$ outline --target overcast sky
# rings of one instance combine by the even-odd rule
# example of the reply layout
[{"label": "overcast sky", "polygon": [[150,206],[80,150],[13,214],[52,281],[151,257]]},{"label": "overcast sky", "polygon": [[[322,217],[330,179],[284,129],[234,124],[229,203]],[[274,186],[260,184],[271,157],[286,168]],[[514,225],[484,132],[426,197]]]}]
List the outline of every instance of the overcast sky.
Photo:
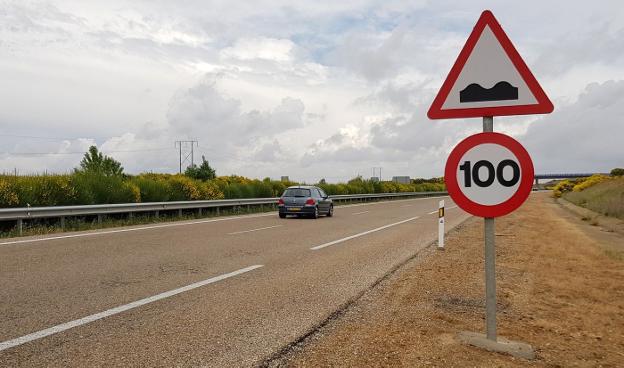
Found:
[{"label": "overcast sky", "polygon": [[79,164],[81,153],[93,144],[123,163],[127,173],[178,171],[176,140],[198,140],[194,158],[205,155],[219,175],[236,174],[259,178],[289,175],[291,179],[314,182],[323,177],[332,182],[371,175],[373,167],[382,167],[384,179],[398,174],[416,177],[441,176],[448,153],[463,138],[482,129],[481,119],[429,121],[425,113],[483,9],[491,9],[556,107],[553,114],[495,118],[495,130],[512,135],[528,148],[538,173],[553,172],[607,171],[624,163],[624,3],[618,1],[240,1],[0,1],[0,171],[37,172],[67,172]]}]

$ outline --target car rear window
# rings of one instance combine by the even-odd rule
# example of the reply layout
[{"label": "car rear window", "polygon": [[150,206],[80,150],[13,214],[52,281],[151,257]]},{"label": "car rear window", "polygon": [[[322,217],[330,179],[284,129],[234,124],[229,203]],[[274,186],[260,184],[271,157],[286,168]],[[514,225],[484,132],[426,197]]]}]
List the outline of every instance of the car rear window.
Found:
[{"label": "car rear window", "polygon": [[285,191],[283,196],[286,197],[309,197],[312,195],[311,194],[309,189],[295,188],[290,188]]}]

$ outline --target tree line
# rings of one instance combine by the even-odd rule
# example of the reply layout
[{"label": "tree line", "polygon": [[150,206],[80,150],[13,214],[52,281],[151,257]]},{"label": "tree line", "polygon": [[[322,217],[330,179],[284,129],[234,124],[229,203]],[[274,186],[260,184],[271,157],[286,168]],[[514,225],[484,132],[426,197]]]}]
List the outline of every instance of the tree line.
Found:
[{"label": "tree line", "polygon": [[[216,171],[203,156],[201,164],[188,166],[183,174],[144,173],[137,175],[126,175],[121,163],[99,151],[96,146],[91,146],[75,169],[70,174],[34,175],[0,175],[0,207],[51,206],[178,201],[247,198],[267,198],[280,196],[288,186],[300,184],[296,182],[271,180],[269,177],[262,180],[233,175],[229,176],[217,176]],[[361,177],[357,177],[345,183],[330,184],[322,180],[318,184],[328,195],[426,191],[443,191],[444,187],[443,178],[417,179],[408,184],[404,184],[366,180]]]}]

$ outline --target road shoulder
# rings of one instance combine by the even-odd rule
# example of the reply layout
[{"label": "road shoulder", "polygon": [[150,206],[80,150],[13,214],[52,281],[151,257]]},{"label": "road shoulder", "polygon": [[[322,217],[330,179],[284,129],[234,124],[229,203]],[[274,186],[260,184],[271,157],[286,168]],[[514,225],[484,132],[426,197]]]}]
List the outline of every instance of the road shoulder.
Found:
[{"label": "road shoulder", "polygon": [[430,247],[348,307],[345,311],[276,360],[270,365],[303,367],[322,366],[492,366],[617,366],[624,358],[624,336],[620,333],[624,322],[624,261],[609,250],[624,250],[624,236],[616,232],[604,231],[570,214],[545,193],[534,196],[515,213],[497,220],[498,335],[514,340],[530,343],[537,349],[537,359],[531,362],[462,345],[456,337],[459,331],[484,332],[483,252],[482,219],[472,218],[447,236],[447,249],[442,252]]}]

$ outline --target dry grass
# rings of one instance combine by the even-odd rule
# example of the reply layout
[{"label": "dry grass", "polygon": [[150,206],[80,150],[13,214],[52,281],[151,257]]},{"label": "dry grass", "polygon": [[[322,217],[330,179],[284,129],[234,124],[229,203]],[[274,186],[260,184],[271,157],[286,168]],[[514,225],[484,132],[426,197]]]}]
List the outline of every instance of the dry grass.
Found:
[{"label": "dry grass", "polygon": [[[606,233],[572,219],[548,197],[536,195],[511,215],[496,219],[498,318],[499,335],[532,344],[537,351],[537,360],[527,361],[462,345],[455,337],[459,331],[484,331],[483,249],[483,225],[480,219],[473,219],[448,237],[446,250],[442,252],[431,249],[428,257],[412,262],[386,282],[363,297],[339,319],[329,324],[307,343],[275,365],[298,367],[565,367],[622,367],[624,346],[624,272],[620,249],[624,249],[624,237],[615,233]],[[614,243],[612,248],[606,248],[607,243]]]},{"label": "dry grass", "polygon": [[619,178],[599,183],[582,191],[576,192],[569,192],[563,195],[565,199],[577,205],[587,208],[591,210],[609,216],[624,219],[624,177]]}]

